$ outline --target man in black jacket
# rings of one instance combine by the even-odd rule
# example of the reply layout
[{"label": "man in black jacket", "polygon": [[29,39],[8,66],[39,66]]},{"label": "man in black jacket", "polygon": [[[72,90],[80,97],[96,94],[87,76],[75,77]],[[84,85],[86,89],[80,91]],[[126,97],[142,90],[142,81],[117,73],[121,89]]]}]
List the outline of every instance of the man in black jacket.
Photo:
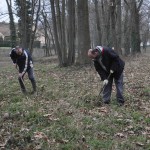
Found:
[{"label": "man in black jacket", "polygon": [[[105,104],[109,104],[110,102],[110,97],[111,97],[113,78],[114,80],[117,92],[116,96],[118,101],[119,105],[123,105],[124,104],[123,89],[123,72],[125,64],[125,62],[121,59],[120,58],[116,52],[112,49],[108,47],[97,46],[95,49],[89,49],[88,52],[88,57],[92,59],[94,61],[94,65],[96,70],[100,76],[102,81],[103,81],[104,88],[103,93],[103,101]],[[109,80],[108,78],[109,75]]]},{"label": "man in black jacket", "polygon": [[33,70],[33,65],[32,58],[29,52],[21,47],[17,46],[17,47],[12,49],[10,53],[10,56],[13,62],[17,69],[17,65],[19,68],[19,76],[18,78],[21,89],[24,94],[26,94],[26,90],[23,80],[23,78],[26,72],[28,73],[28,76],[31,82],[33,89],[32,93],[33,95],[36,91],[36,83]]}]

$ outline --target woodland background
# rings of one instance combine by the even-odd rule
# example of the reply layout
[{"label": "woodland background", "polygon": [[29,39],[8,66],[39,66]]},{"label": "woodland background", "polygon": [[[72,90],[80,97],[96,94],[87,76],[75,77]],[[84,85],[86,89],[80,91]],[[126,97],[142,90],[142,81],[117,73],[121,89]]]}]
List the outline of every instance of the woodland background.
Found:
[{"label": "woodland background", "polygon": [[[8,4],[10,20],[10,34],[12,47],[18,43],[31,51],[34,61],[35,74],[38,88],[37,94],[24,96],[21,92],[17,79],[18,73],[11,61],[9,55],[11,47],[0,47],[0,149],[9,150],[7,149],[17,150],[78,150],[115,150],[119,149],[124,150],[130,149],[149,150],[150,146],[150,71],[149,27],[150,7],[150,0],[131,0],[125,0],[95,0],[91,1],[85,0],[44,0],[26,0],[22,1],[16,0],[16,4],[12,7],[11,0],[6,0]],[[126,63],[124,74],[124,89],[125,105],[121,107],[117,105],[115,94],[115,86],[113,85],[112,99],[110,105],[95,106],[95,102],[102,86],[100,79],[91,62],[87,57],[87,50],[97,45],[103,45],[113,47]],[[39,35],[39,30],[45,40],[44,47],[38,48],[32,48],[32,43]],[[29,93],[32,88],[27,76],[25,76],[24,82],[27,88]],[[13,18],[16,14],[20,22],[16,23]]]},{"label": "woodland background", "polygon": [[[102,45],[112,47],[120,54],[127,56],[131,54],[141,53],[141,45],[145,52],[148,45],[149,47],[149,41],[150,11],[150,1],[148,0],[79,0],[23,0],[6,0],[8,8],[8,13],[1,12],[1,16],[5,15],[9,15],[10,25],[10,41],[13,48],[16,45],[20,45],[25,48],[28,48],[32,54],[33,50],[33,43],[39,36],[43,36],[44,42],[45,56],[49,56],[57,53],[59,67],[60,66],[68,66],[72,65],[76,63],[83,64],[89,63],[89,59],[87,57],[87,51],[89,48],[93,48],[98,45]],[[17,24],[16,22],[14,18],[18,19]]]}]

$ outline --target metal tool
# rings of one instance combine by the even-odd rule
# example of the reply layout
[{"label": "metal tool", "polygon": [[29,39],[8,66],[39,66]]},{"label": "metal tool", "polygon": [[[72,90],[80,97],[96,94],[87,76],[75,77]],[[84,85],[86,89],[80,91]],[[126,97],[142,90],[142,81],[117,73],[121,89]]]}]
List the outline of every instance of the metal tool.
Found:
[{"label": "metal tool", "polygon": [[[101,94],[106,86],[106,84],[104,85],[103,86],[101,89],[97,98],[98,100],[99,101],[101,97]],[[107,79],[109,83],[109,79],[111,75],[113,72],[111,69],[110,73],[107,78]]]}]

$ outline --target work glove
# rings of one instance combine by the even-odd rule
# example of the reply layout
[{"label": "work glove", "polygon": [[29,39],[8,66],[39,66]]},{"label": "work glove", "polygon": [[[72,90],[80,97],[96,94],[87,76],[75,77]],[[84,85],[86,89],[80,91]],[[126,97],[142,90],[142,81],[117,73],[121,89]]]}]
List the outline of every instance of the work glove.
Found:
[{"label": "work glove", "polygon": [[21,73],[19,73],[19,78],[22,78],[22,80],[25,73],[23,72]]},{"label": "work glove", "polygon": [[22,78],[23,74],[21,73],[19,73],[18,77],[19,75],[19,78]]},{"label": "work glove", "polygon": [[33,68],[33,64],[30,64],[30,67]]},{"label": "work glove", "polygon": [[110,70],[111,75],[113,73],[115,72],[112,70]]},{"label": "work glove", "polygon": [[107,85],[108,84],[108,80],[106,79],[103,81],[103,85]]},{"label": "work glove", "polygon": [[30,61],[30,67],[33,68],[33,63],[34,62]]}]

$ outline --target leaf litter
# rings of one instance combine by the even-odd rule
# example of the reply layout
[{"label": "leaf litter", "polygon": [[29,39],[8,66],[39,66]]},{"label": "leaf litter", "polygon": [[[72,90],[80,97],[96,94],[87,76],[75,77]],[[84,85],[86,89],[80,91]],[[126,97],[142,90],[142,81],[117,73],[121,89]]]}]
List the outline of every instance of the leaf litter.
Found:
[{"label": "leaf litter", "polygon": [[[108,105],[96,106],[92,104],[96,99],[102,84],[93,66],[74,66],[66,68],[58,68],[54,64],[52,68],[49,64],[35,64],[36,68],[35,72],[37,76],[38,86],[38,91],[37,95],[25,97],[20,93],[16,83],[16,78],[14,78],[15,72],[9,69],[5,72],[1,71],[0,76],[5,78],[0,78],[0,83],[5,83],[5,88],[1,89],[1,99],[0,104],[1,108],[0,125],[1,126],[0,133],[0,148],[9,148],[14,149],[18,148],[23,149],[41,149],[45,147],[49,148],[58,149],[67,146],[67,145],[73,148],[85,149],[89,148],[94,149],[102,144],[103,145],[102,149],[107,149],[109,148],[101,143],[106,142],[105,139],[110,140],[114,139],[110,148],[116,147],[126,149],[126,145],[130,145],[130,149],[138,149],[138,147],[148,148],[150,145],[150,105],[149,101],[150,95],[150,63],[150,55],[140,55],[140,56],[124,58],[126,62],[126,65],[124,73],[124,83],[125,89],[124,93],[126,102],[124,106],[120,107],[116,105],[115,94],[115,88],[113,84],[112,102]],[[13,83],[15,88],[13,89],[11,85],[9,87],[9,82]],[[14,98],[19,95],[18,100]],[[29,82],[26,78],[24,82]],[[15,93],[11,92],[12,88]],[[4,80],[7,76],[7,81]],[[29,87],[30,84],[25,84]],[[96,143],[100,143],[97,146]]]}]

